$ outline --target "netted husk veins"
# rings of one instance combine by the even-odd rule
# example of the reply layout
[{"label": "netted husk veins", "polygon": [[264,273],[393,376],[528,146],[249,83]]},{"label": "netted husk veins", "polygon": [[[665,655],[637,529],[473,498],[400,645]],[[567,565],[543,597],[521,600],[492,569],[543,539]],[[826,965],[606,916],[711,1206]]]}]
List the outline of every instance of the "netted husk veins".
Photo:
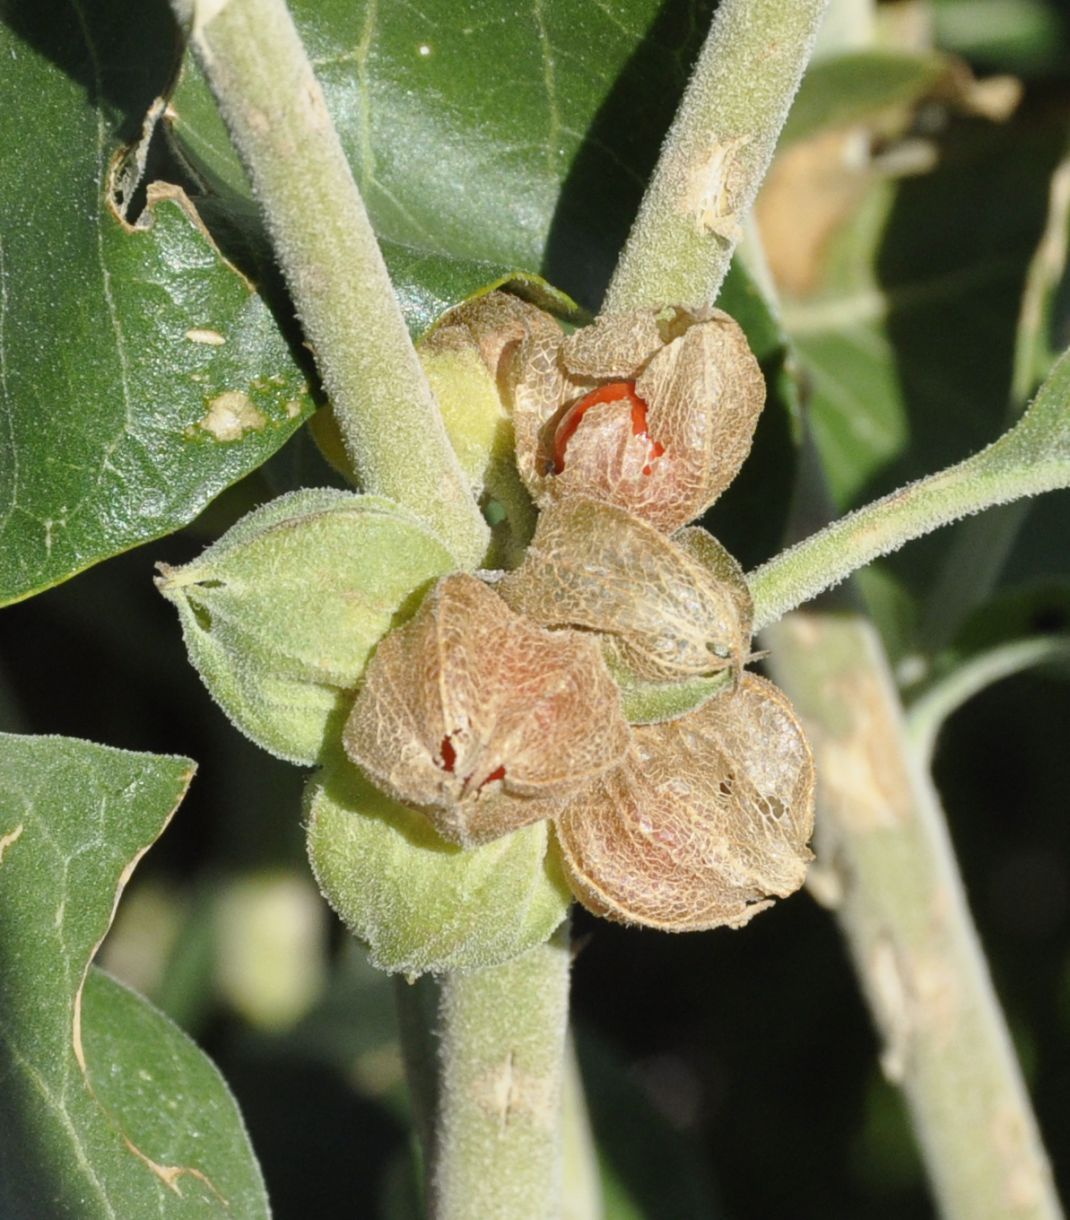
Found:
[{"label": "netted husk veins", "polygon": [[501,593],[514,609],[548,627],[575,627],[599,633],[611,664],[640,678],[663,682],[733,670],[737,675],[748,654],[752,605],[743,574],[735,560],[703,529],[691,526],[668,539],[651,525],[621,508],[578,496],[549,507],[542,514],[522,567],[501,580]]},{"label": "netted husk veins", "polygon": [[520,474],[540,508],[579,494],[624,507],[668,533],[700,515],[733,479],[750,449],[756,422],[764,401],[764,379],[740,327],[723,311],[670,308],[604,317],[568,337],[541,329],[529,332],[518,347],[512,378],[513,417]]},{"label": "netted husk veins", "polygon": [[710,700],[699,709],[671,722],[633,728],[633,741],[625,762],[580,793],[557,817],[556,828],[568,879],[579,900],[593,912],[617,921],[679,931],[742,926],[776,897],[785,897],[800,888],[811,853],[806,846],[813,828],[814,771],[811,753],[787,698],[767,680],[745,673],[738,689]]},{"label": "netted husk veins", "polygon": [[551,633],[513,613],[494,591],[471,575],[457,573],[438,582],[413,620],[381,641],[343,734],[346,752],[392,797],[425,812],[444,839],[467,846],[484,842],[556,813],[563,800],[621,761],[630,735],[620,710],[619,696],[594,640],[572,633]]}]

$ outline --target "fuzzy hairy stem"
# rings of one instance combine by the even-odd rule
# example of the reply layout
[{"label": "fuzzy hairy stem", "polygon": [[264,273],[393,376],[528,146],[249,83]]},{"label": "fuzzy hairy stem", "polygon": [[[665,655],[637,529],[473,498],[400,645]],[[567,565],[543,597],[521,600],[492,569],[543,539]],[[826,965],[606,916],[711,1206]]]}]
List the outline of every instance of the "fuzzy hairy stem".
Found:
[{"label": "fuzzy hairy stem", "polygon": [[[859,614],[841,612],[794,615],[768,634],[774,674],[796,703],[814,744],[820,787],[818,846],[828,892],[835,892],[840,920],[887,1047],[884,1068],[903,1088],[945,1214],[958,1220],[1015,1216],[1052,1220],[1061,1213],[1009,1039],[968,912],[942,814],[929,778],[912,757],[899,703],[876,632]],[[892,546],[981,507],[1066,483],[1070,470],[1070,367],[1063,363],[1020,424],[978,457],[830,528],[757,571],[752,579],[758,622],[766,624]],[[673,125],[659,171],[659,190],[646,200],[629,242],[629,251],[604,303],[607,312],[677,301],[710,302],[721,284],[732,242],[697,234],[692,209],[692,184],[709,170],[710,144],[736,135],[717,102],[701,118]],[[804,464],[797,524],[824,525],[823,478],[815,461]],[[786,5],[728,3],[717,14],[727,22],[745,8],[784,29]],[[776,112],[778,130],[795,87],[783,81]],[[747,81],[736,63],[728,93],[747,94]],[[715,96],[717,90],[696,78],[688,98]],[[804,11],[816,29],[819,6],[790,6],[796,20]],[[695,78],[709,71],[705,52]],[[755,190],[765,165],[752,171]],[[803,64],[813,32],[803,42]]]},{"label": "fuzzy hairy stem", "polygon": [[920,760],[928,764],[932,757],[939,732],[947,718],[975,695],[995,683],[1032,667],[1048,664],[1070,665],[1070,637],[1063,635],[1033,637],[1010,641],[959,662],[951,672],[928,687],[910,706],[908,714],[908,727],[915,750]]},{"label": "fuzzy hairy stem", "polygon": [[883,1043],[882,1069],[904,1094],[943,1216],[956,1220],[1054,1220],[1062,1214],[1010,1040],[966,902],[942,811],[927,771],[912,757],[899,701],[879,638],[864,616],[842,607],[794,613],[765,633],[775,679],[789,693],[807,729],[817,764],[818,786],[815,886],[833,904]]},{"label": "fuzzy hairy stem", "polygon": [[810,55],[828,0],[722,0],[649,184],[603,303],[603,311],[609,313],[674,303],[695,306],[713,302],[720,288],[741,233],[741,226],[752,205]]},{"label": "fuzzy hairy stem", "polygon": [[560,1214],[562,1203],[562,1094],[565,1057],[570,957],[567,922],[547,943],[504,965],[467,975],[450,975],[442,981],[439,1008],[440,1091],[430,1167],[429,1194],[434,1220],[468,1220],[472,1217],[508,1217],[512,1220],[547,1220]]},{"label": "fuzzy hairy stem", "polygon": [[365,491],[391,497],[432,526],[464,567],[479,566],[490,537],[450,446],[434,398],[415,353],[373,231],[311,67],[284,0],[172,0],[177,16],[190,30],[190,40],[256,191],[278,259],[331,401],[352,464]]},{"label": "fuzzy hairy stem", "polygon": [[747,576],[755,605],[756,631],[840,581],[870,561],[944,525],[987,508],[1037,494],[1070,486],[1070,355],[1062,356],[1027,412],[1017,424],[986,449],[952,467],[911,484],[831,524],[782,553]]}]

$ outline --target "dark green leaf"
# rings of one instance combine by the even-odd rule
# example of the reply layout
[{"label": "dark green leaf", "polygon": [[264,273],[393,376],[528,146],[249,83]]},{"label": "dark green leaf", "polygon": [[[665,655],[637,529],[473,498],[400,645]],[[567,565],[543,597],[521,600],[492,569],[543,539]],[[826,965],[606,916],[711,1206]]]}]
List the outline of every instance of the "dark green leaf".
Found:
[{"label": "dark green leaf", "polygon": [[0,1212],[6,1220],[203,1215],[258,1217],[269,1214],[262,1182],[235,1104],[216,1069],[174,1025],[140,998],[89,966],[111,922],[115,903],[136,862],[160,834],[188,786],[193,766],[187,759],[130,753],[62,738],[37,738],[0,735],[0,1049],[0,1075],[4,1088],[5,1131],[0,1146]]},{"label": "dark green leaf", "polygon": [[53,0],[32,6],[7,2],[1,6],[0,49],[5,64],[0,136],[14,154],[0,180],[4,222],[0,254],[0,605],[60,582],[93,563],[189,522],[216,494],[271,455],[312,410],[304,369],[295,362],[265,304],[213,245],[179,191],[150,192],[149,205],[132,229],[116,211],[138,205],[137,165],[148,144],[123,160],[119,145],[138,136],[144,114],[167,83],[177,45],[167,6],[158,0],[132,10],[119,0],[106,0],[87,9]]},{"label": "dark green leaf", "polygon": [[[657,0],[626,0],[609,8],[579,0],[519,8],[506,0],[431,1],[416,8],[351,0],[296,0],[290,6],[324,88],[329,108],[404,299],[426,295],[453,303],[482,284],[519,269],[539,271],[589,308],[597,305],[714,7],[705,0],[663,5]],[[245,182],[201,79],[188,67],[173,101],[176,146],[211,189],[247,194]]]},{"label": "dark green leaf", "polygon": [[[850,508],[969,455],[997,436],[1004,427],[1012,380],[1015,331],[1026,270],[1045,218],[1047,178],[1063,143],[1060,129],[1027,118],[1001,126],[975,121],[953,124],[937,146],[937,169],[919,176],[892,180],[871,169],[864,195],[815,256],[813,290],[785,299],[784,320],[809,377],[812,426],[838,509]],[[948,539],[938,537],[889,562],[901,580],[917,593],[925,588]]]}]

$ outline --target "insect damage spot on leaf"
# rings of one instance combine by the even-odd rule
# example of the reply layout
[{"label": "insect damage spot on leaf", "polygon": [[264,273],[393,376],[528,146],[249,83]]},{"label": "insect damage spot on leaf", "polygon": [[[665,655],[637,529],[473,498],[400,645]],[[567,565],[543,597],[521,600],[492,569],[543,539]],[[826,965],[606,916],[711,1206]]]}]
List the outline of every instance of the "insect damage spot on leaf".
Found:
[{"label": "insect damage spot on leaf", "polygon": [[185,333],[185,337],[192,342],[214,346],[220,346],[226,343],[225,336],[212,329],[206,328],[190,328]]},{"label": "insect damage spot on leaf", "polygon": [[240,440],[247,432],[261,430],[267,422],[263,414],[255,407],[247,394],[242,391],[233,390],[224,392],[210,401],[208,411],[196,426],[207,432],[217,441],[228,442]]},{"label": "insect damage spot on leaf", "polygon": [[128,1150],[132,1153],[153,1173],[157,1176],[166,1187],[181,1197],[182,1192],[178,1184],[179,1179],[184,1176],[192,1177],[203,1184],[225,1208],[229,1204],[215,1185],[202,1171],[194,1167],[165,1165],[158,1163],[140,1149],[124,1134],[123,1141]]},{"label": "insect damage spot on leaf", "polygon": [[17,841],[23,832],[23,824],[19,823],[14,829],[7,833],[0,836],[0,864],[2,864],[6,850]]}]

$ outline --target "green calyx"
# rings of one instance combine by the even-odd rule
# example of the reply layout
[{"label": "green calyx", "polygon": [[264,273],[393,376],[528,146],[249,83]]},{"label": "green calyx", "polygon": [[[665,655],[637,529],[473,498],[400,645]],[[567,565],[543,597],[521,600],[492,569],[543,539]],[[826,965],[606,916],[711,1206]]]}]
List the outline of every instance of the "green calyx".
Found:
[{"label": "green calyx", "polygon": [[425,816],[398,804],[377,790],[340,753],[309,781],[306,793],[309,859],[322,891],[352,933],[368,945],[371,961],[382,970],[411,974],[473,971],[507,961],[545,941],[565,916],[572,897],[553,851],[549,851],[549,824],[541,821],[480,847],[465,849],[444,843]]},{"label": "green calyx", "polygon": [[246,516],[192,563],[175,569],[162,564],[156,587],[178,610],[189,657],[208,689],[236,727],[269,752],[295,763],[318,762],[327,743],[337,740],[368,656],[381,637],[415,610],[429,582],[458,566],[451,553],[403,509],[386,499],[317,488],[283,496]]}]

